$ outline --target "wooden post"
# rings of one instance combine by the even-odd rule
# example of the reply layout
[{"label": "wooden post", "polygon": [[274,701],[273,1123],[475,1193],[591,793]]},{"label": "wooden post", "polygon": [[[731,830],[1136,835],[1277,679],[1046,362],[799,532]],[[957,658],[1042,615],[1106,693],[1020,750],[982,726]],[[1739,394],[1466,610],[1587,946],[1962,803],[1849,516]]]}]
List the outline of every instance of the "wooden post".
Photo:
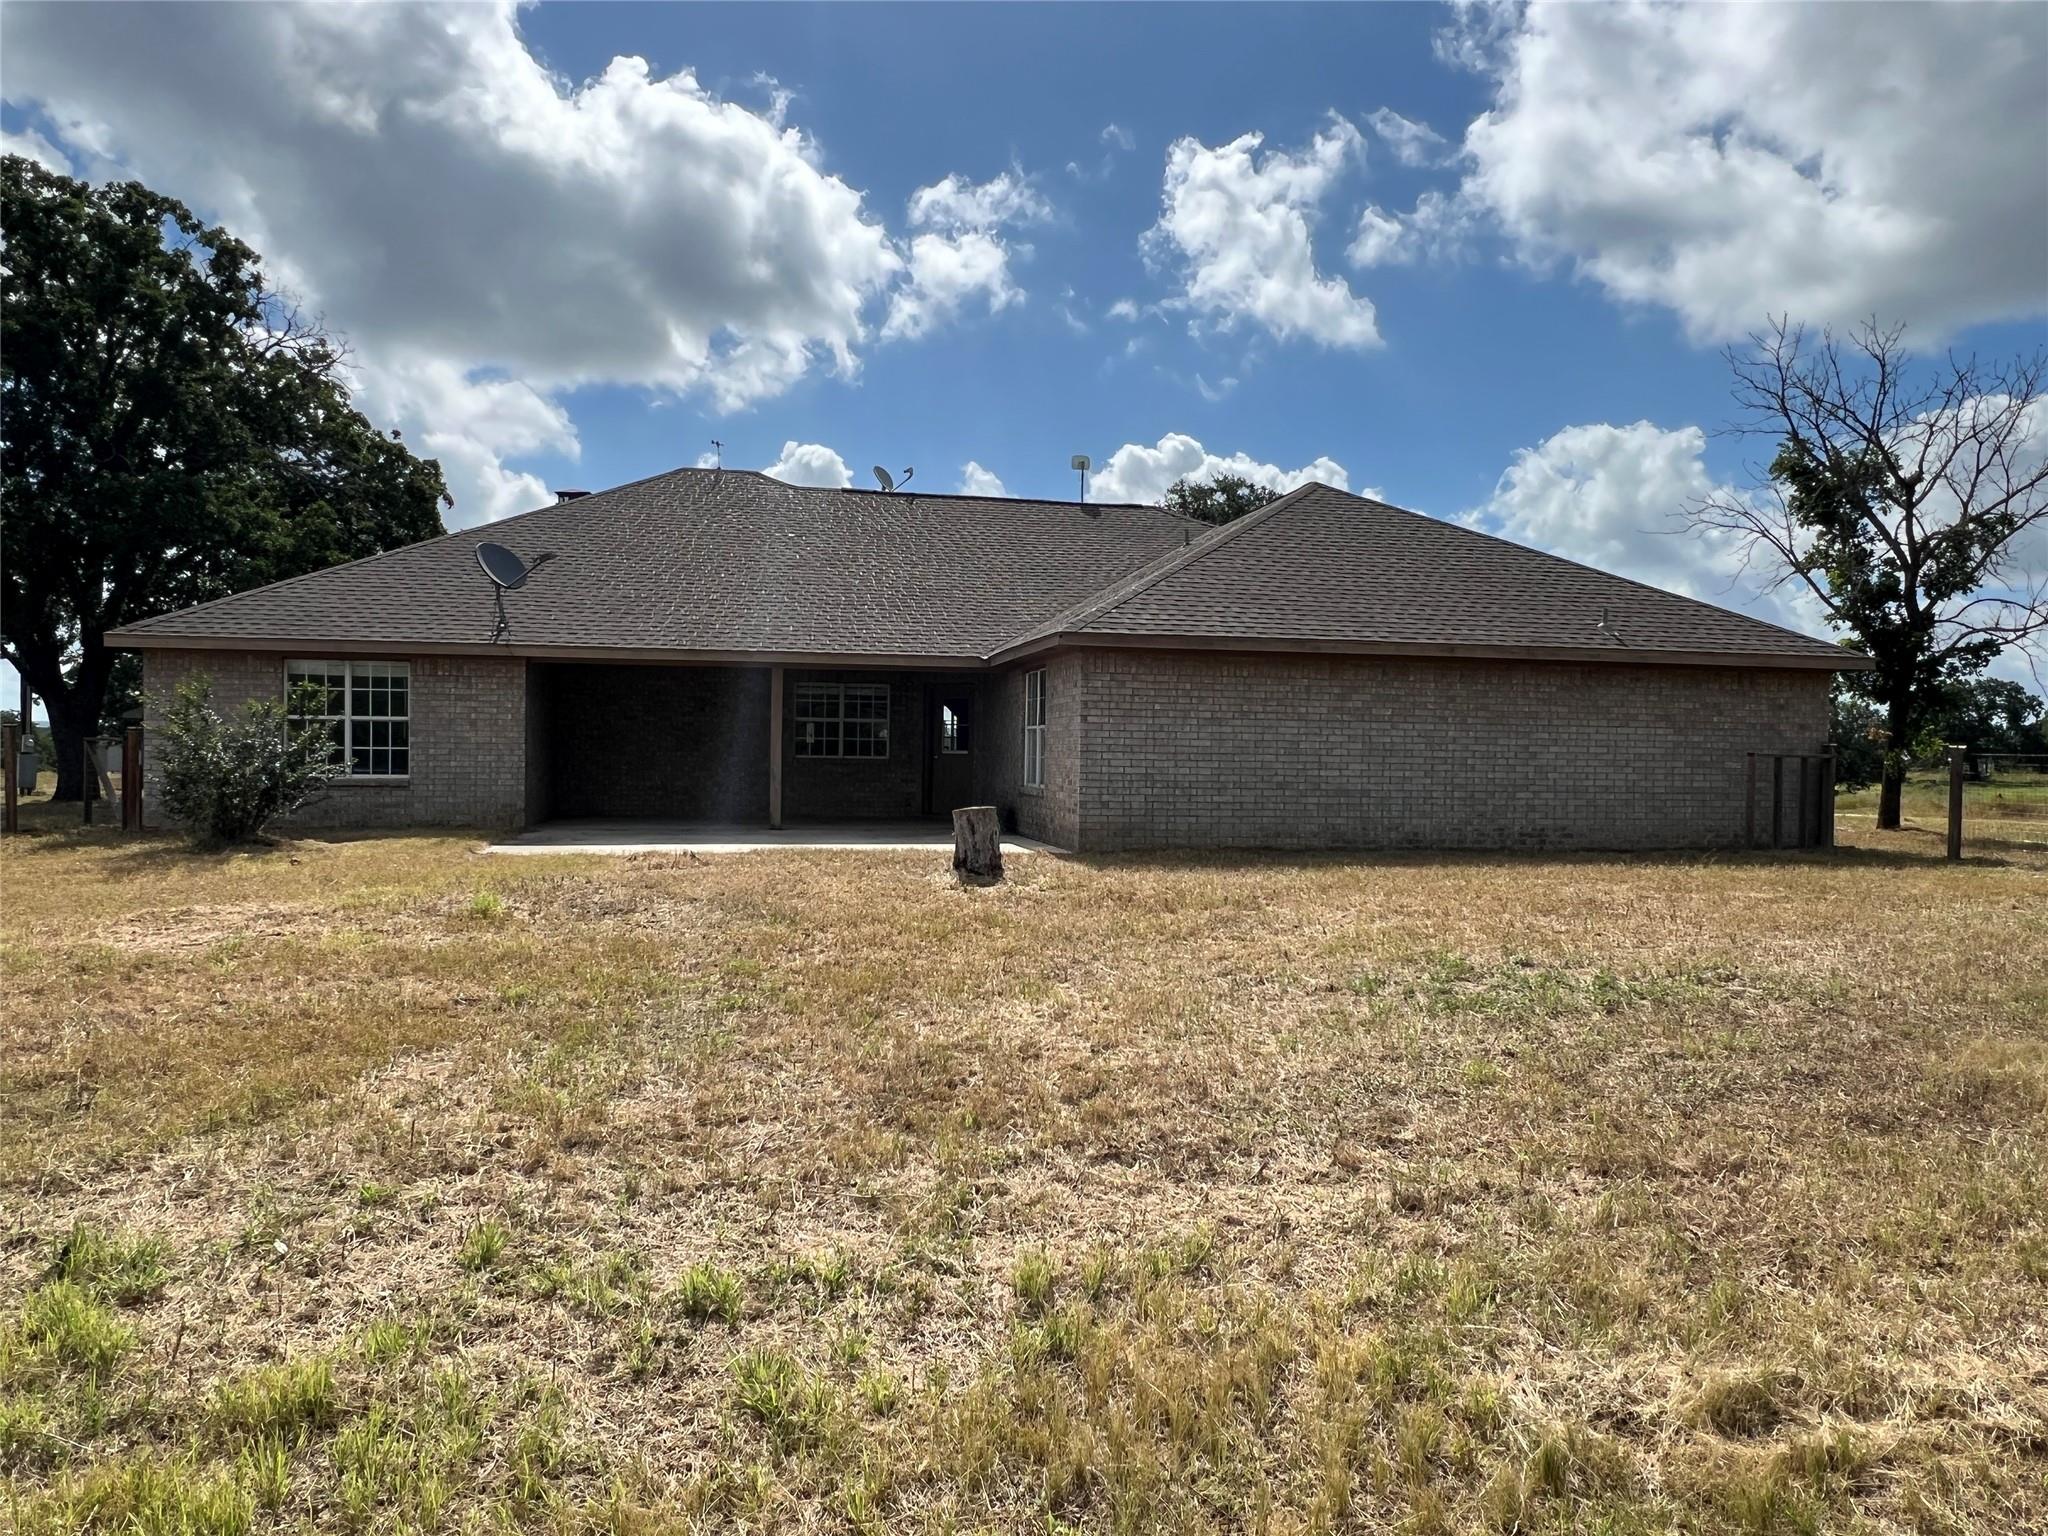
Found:
[{"label": "wooden post", "polygon": [[1949,770],[1946,858],[1952,861],[1960,860],[1962,852],[1962,833],[1965,748],[1952,745],[1948,748]]},{"label": "wooden post", "polygon": [[4,832],[11,835],[18,832],[18,728],[11,723],[0,728],[0,757],[4,757],[5,788],[4,793]]},{"label": "wooden post", "polygon": [[1771,848],[1776,849],[1782,847],[1784,755],[1773,754],[1772,790],[1773,800],[1771,815]]},{"label": "wooden post", "polygon": [[954,832],[954,872],[964,881],[987,884],[1000,881],[1004,876],[999,814],[995,806],[973,806],[954,809],[952,813]]},{"label": "wooden post", "polygon": [[782,827],[783,766],[784,668],[780,665],[770,667],[770,722],[768,756],[768,812],[770,829],[778,829]]},{"label": "wooden post", "polygon": [[123,830],[137,832],[143,831],[143,804],[142,763],[143,732],[139,725],[126,728],[123,747],[121,793]]},{"label": "wooden post", "polygon": [[1822,793],[1821,804],[1822,818],[1821,846],[1832,849],[1836,846],[1836,810],[1837,748],[1835,743],[1829,742],[1822,760]]},{"label": "wooden post", "polygon": [[1756,813],[1755,800],[1757,775],[1756,752],[1748,752],[1746,757],[1745,800],[1745,847],[1754,848],[1756,839]]}]

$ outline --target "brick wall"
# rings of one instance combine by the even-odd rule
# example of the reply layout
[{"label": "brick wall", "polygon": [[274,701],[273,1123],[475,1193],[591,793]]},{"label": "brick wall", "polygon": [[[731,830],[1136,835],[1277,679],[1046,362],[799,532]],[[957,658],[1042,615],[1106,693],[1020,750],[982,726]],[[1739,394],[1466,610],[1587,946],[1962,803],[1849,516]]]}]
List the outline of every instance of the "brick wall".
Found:
[{"label": "brick wall", "polygon": [[[1080,751],[1082,723],[1082,653],[1067,652],[1032,661],[985,680],[981,696],[981,721],[975,747],[977,800],[998,806],[1006,825],[1023,835],[1072,850],[1080,845]],[[1022,738],[1026,673],[1041,664],[1047,670],[1047,729],[1045,745],[1045,785],[1037,790],[1022,785]]]},{"label": "brick wall", "polygon": [[[423,825],[499,828],[522,825],[526,818],[526,663],[519,658],[409,657],[411,668],[411,773],[404,783],[337,782],[318,800],[289,819],[289,826],[366,828]],[[144,653],[145,729],[145,816],[161,824],[153,759],[162,702],[178,684],[199,673],[209,677],[213,706],[224,713],[251,699],[283,697],[286,658],[278,653],[150,650]]]},{"label": "brick wall", "polygon": [[1744,752],[1817,752],[1828,735],[1827,673],[1634,665],[1239,656],[1107,650],[1079,651],[1053,697],[1079,713],[1077,834],[1065,844],[1091,851],[1141,847],[1570,848],[1708,847],[1739,843],[1743,832]]}]

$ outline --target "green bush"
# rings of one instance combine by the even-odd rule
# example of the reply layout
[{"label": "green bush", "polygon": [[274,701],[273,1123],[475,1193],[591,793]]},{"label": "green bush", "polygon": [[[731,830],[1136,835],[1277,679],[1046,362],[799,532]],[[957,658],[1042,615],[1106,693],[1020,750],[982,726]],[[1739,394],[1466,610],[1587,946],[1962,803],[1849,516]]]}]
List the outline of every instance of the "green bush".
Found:
[{"label": "green bush", "polygon": [[203,847],[213,847],[254,839],[272,819],[291,813],[317,796],[339,769],[331,762],[335,743],[324,722],[299,724],[292,715],[320,709],[319,689],[308,687],[289,706],[274,700],[250,700],[240,718],[224,718],[209,706],[209,681],[199,676],[179,686],[156,729],[161,805]]}]

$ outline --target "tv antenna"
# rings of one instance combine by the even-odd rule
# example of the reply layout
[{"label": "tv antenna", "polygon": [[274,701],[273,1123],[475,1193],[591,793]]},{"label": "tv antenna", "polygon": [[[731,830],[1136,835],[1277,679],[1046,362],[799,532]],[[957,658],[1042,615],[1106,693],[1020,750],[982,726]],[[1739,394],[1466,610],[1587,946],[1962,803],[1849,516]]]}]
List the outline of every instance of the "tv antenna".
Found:
[{"label": "tv antenna", "polygon": [[892,476],[883,466],[875,465],[872,472],[882,491],[886,493],[895,491],[910,481],[914,474],[914,467],[908,467],[898,476]]},{"label": "tv antenna", "polygon": [[1077,453],[1070,461],[1070,468],[1078,472],[1080,477],[1080,500],[1085,503],[1087,492],[1087,476],[1093,464],[1089,455]]},{"label": "tv antenna", "polygon": [[711,444],[714,449],[714,469],[722,472],[722,452],[723,444],[721,440],[711,439]]},{"label": "tv antenna", "polygon": [[507,638],[509,622],[504,602],[504,592],[521,590],[535,570],[555,557],[552,551],[540,553],[529,564],[504,545],[492,541],[476,545],[475,554],[478,564],[492,584],[495,608],[495,622],[490,642],[497,643]]},{"label": "tv antenna", "polygon": [[1600,619],[1595,627],[1601,635],[1617,644],[1626,644],[1626,642],[1611,622],[1609,609],[1603,606]]}]

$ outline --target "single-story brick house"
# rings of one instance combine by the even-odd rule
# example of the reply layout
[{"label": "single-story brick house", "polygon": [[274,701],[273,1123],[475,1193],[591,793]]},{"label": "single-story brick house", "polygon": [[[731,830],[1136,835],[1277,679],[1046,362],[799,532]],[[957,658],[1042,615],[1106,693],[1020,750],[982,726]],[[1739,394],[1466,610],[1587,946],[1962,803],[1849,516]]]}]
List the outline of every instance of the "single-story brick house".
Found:
[{"label": "single-story brick house", "polygon": [[[1373,500],[1310,484],[1219,530],[1152,507],[795,487],[751,472],[683,469],[139,623],[108,637],[144,653],[147,695],[204,672],[218,701],[282,694],[291,678],[325,681],[348,771],[302,821],[335,826],[513,826],[579,816],[740,823],[943,816],[958,804],[993,803],[1021,834],[1082,851],[1174,846],[1643,848],[1728,846],[1758,822],[1751,754],[1821,754],[1827,741],[1831,673],[1863,662],[1834,645]],[[548,562],[506,599],[509,631],[494,639],[493,591],[473,553],[484,537]]]}]

